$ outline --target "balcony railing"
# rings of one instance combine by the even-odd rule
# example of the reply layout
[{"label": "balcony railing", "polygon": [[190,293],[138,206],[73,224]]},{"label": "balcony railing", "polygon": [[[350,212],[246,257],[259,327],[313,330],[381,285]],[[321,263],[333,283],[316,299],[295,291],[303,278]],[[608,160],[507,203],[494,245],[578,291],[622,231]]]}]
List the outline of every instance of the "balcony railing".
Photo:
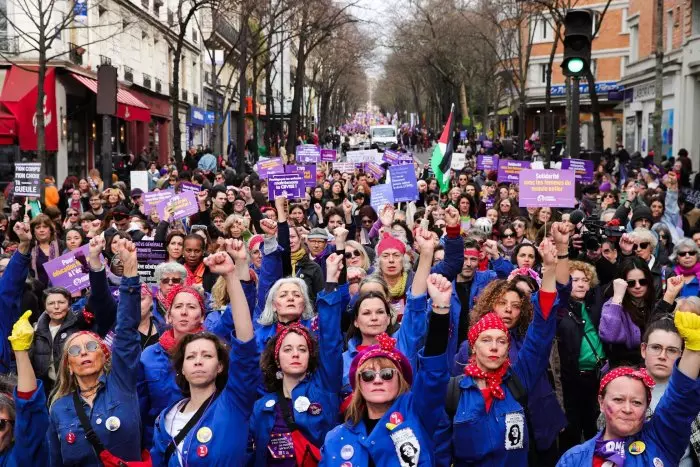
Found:
[{"label": "balcony railing", "polygon": [[214,20],[214,29],[216,34],[220,36],[231,45],[235,45],[238,40],[238,31],[225,19],[218,18]]},{"label": "balcony railing", "polygon": [[0,52],[7,54],[15,54],[19,53],[18,36],[8,36],[3,33],[0,37]]},{"label": "balcony railing", "polygon": [[162,91],[162,82],[158,79],[156,79],[155,82],[155,91],[159,93],[163,92]]},{"label": "balcony railing", "polygon": [[104,55],[100,55],[100,64],[103,65],[111,65],[112,63],[111,58]]},{"label": "balcony railing", "polygon": [[73,63],[77,65],[83,65],[83,55],[85,51],[84,48],[80,47],[73,43],[69,43],[69,60]]},{"label": "balcony railing", "polygon": [[193,96],[193,103],[195,106],[199,105],[199,98],[198,94],[194,93]]},{"label": "balcony railing", "polygon": [[181,89],[181,97],[183,101],[187,102],[188,100],[188,91],[185,89]]},{"label": "balcony railing", "polygon": [[150,89],[152,84],[151,76],[147,74],[144,73],[143,76],[143,87]]},{"label": "balcony railing", "polygon": [[131,67],[125,66],[124,67],[124,80],[129,82],[133,82],[133,70]]}]

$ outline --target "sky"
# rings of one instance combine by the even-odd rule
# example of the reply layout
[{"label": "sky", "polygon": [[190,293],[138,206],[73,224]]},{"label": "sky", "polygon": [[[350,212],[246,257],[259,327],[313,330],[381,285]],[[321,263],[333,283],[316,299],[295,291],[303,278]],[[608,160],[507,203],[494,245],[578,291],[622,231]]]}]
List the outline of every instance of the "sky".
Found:
[{"label": "sky", "polygon": [[388,53],[387,49],[381,45],[381,41],[385,39],[379,33],[387,30],[391,25],[392,16],[397,4],[396,0],[350,0],[355,4],[349,9],[353,14],[360,19],[362,23],[360,27],[369,34],[378,38],[377,46],[374,52],[374,59],[367,70],[367,72],[370,78],[378,78],[382,72],[382,62]]}]

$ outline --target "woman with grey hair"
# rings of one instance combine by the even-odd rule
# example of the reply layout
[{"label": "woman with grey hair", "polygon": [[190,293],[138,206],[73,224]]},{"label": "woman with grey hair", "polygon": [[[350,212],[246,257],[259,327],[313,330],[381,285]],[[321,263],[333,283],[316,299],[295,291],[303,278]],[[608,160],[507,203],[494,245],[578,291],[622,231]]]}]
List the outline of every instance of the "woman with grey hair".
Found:
[{"label": "woman with grey hair", "polygon": [[694,241],[688,238],[682,238],[676,245],[670,258],[674,266],[674,272],[678,275],[682,275],[685,282],[679,294],[680,297],[686,297],[697,296],[700,291],[700,264],[698,261],[700,251]]},{"label": "woman with grey hair", "polygon": [[174,286],[184,284],[188,273],[182,264],[175,262],[165,262],[156,266],[154,270],[154,277],[158,288],[154,296],[152,315],[156,321],[156,324],[160,332],[165,329],[166,325],[165,319],[169,305],[167,298],[170,291]]}]

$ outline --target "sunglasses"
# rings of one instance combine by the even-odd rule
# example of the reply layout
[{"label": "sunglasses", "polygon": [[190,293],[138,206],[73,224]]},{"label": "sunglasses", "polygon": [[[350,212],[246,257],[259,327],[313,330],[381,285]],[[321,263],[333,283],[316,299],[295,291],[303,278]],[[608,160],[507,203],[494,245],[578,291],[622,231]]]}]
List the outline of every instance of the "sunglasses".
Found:
[{"label": "sunglasses", "polygon": [[637,285],[641,287],[647,286],[648,284],[648,280],[644,278],[643,279],[635,280],[627,280],[628,287],[632,288],[636,286]]},{"label": "sunglasses", "polygon": [[0,419],[0,432],[4,432],[5,430],[8,426],[9,425],[13,423],[13,420],[7,419]]},{"label": "sunglasses", "polygon": [[97,351],[99,347],[98,341],[91,340],[93,341],[89,341],[83,346],[76,344],[70,346],[67,351],[70,356],[75,357],[79,356],[81,354],[81,350],[84,348],[86,352],[93,353]]},{"label": "sunglasses", "polygon": [[515,238],[516,236],[516,234],[515,233],[511,233],[505,234],[505,233],[501,235],[501,238]]},{"label": "sunglasses", "polygon": [[344,255],[346,259],[350,259],[353,257],[360,257],[361,255],[361,253],[359,251],[355,250],[353,251],[346,251],[344,254]]},{"label": "sunglasses", "polygon": [[382,381],[390,381],[393,379],[394,375],[397,370],[393,368],[383,368],[378,372],[374,370],[365,370],[360,373],[360,376],[363,382],[368,383],[373,382],[378,374]]},{"label": "sunglasses", "polygon": [[639,249],[645,249],[649,247],[650,243],[651,242],[642,242],[638,244],[634,244],[632,248],[633,251],[637,251]]},{"label": "sunglasses", "polygon": [[181,278],[162,278],[160,282],[163,284],[180,284],[182,280]]},{"label": "sunglasses", "polygon": [[695,253],[690,251],[686,251],[680,252],[680,251],[676,254],[680,257],[690,256],[694,256],[695,254]]},{"label": "sunglasses", "polygon": [[72,213],[68,213],[68,216],[73,217],[78,216],[78,213],[74,212],[70,212]]},{"label": "sunglasses", "polygon": [[363,219],[362,222],[364,224],[370,224],[372,223],[371,219]]}]

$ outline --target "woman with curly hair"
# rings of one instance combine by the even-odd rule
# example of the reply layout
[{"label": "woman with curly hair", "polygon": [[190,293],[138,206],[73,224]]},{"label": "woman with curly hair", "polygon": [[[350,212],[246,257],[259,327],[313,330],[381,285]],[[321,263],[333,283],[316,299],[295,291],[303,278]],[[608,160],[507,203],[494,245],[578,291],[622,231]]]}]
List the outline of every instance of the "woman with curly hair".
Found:
[{"label": "woman with curly hair", "polygon": [[319,336],[318,341],[309,329],[297,322],[281,328],[277,334],[266,343],[261,359],[261,365],[267,393],[255,403],[251,425],[252,436],[255,446],[254,466],[281,465],[299,465],[320,460],[319,449],[328,431],[334,426],[339,408],[339,395],[342,378],[342,335],[340,326],[342,287],[338,283],[342,266],[342,256],[334,253],[326,259],[326,288],[317,296]]},{"label": "woman with curly hair", "polygon": [[[555,314],[551,313],[556,296],[555,282],[568,282],[568,244],[569,232],[566,225],[557,223],[554,228],[556,245],[545,239],[540,248],[544,263],[542,286],[532,302],[513,282],[494,281],[482,292],[472,313],[468,342],[471,357],[458,384],[458,393],[453,422],[453,456],[457,464],[528,465],[552,465],[556,464],[557,454],[555,439],[566,423],[565,417],[547,380],[545,373],[556,328]],[[514,394],[513,387],[518,384],[523,387],[528,395],[528,407],[523,407]],[[528,433],[534,429],[535,446],[530,447]]]}]

